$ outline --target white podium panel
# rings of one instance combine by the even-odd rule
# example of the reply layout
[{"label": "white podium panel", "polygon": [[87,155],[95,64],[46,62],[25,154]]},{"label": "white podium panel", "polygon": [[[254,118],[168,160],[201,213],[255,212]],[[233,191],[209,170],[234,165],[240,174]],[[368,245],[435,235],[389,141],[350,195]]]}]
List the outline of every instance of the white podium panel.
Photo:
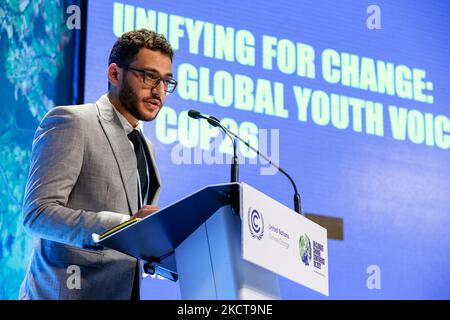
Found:
[{"label": "white podium panel", "polygon": [[293,211],[270,197],[244,183],[241,183],[240,194],[241,198],[240,203],[241,207],[243,258],[277,274],[328,296],[329,292],[328,281],[328,261],[327,230],[319,225]]}]

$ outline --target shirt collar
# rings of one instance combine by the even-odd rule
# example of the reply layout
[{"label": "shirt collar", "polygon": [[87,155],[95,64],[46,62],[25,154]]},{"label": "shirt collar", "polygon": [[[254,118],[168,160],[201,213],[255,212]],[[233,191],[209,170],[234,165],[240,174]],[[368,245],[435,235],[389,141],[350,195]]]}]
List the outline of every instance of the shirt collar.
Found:
[{"label": "shirt collar", "polygon": [[[133,128],[131,124],[128,121],[117,109],[110,101],[111,106],[118,117],[127,135],[133,131],[135,129],[139,131],[140,131],[140,121],[138,121],[137,126]],[[108,100],[109,102],[109,99]]]}]

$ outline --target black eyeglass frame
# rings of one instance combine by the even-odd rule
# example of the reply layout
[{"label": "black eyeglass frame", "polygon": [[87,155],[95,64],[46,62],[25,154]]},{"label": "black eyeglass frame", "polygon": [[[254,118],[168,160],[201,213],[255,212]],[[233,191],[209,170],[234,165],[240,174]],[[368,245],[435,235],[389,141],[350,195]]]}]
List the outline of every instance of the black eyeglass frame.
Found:
[{"label": "black eyeglass frame", "polygon": [[[156,78],[158,79],[153,78],[153,74],[150,72],[146,70],[136,68],[129,66],[123,66],[125,67],[121,67],[125,70],[131,70],[133,71],[142,73],[143,77],[143,82],[153,88],[157,87],[162,80],[164,84],[164,88],[165,92],[169,94],[174,92],[178,84],[176,80],[172,78],[167,79],[163,79],[160,77]],[[169,91],[170,85],[174,86]],[[154,82],[152,83],[148,83],[148,81]]]}]

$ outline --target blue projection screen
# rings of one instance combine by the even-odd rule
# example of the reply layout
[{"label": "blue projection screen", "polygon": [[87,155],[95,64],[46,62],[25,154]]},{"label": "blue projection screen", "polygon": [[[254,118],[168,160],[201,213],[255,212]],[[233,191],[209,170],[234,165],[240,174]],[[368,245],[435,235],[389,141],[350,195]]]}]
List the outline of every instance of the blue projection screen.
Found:
[{"label": "blue projection screen", "polygon": [[[162,207],[206,185],[228,182],[231,145],[218,131],[207,124],[187,117],[187,109],[194,109],[218,117],[231,129],[259,148],[294,177],[300,190],[304,212],[342,218],[344,222],[344,240],[329,240],[330,299],[450,299],[450,241],[448,235],[450,228],[450,102],[448,84],[450,78],[449,1],[378,1],[374,7],[370,1],[189,1],[90,1],[88,9],[85,96],[85,102],[95,102],[107,89],[107,63],[110,50],[117,37],[129,30],[147,28],[165,34],[175,50],[173,70],[179,85],[175,93],[171,95],[155,121],[143,124],[145,133],[154,143],[163,184],[160,203]],[[288,180],[240,145],[240,179],[292,208],[293,190]],[[147,299],[180,299],[178,283],[147,278],[143,285],[142,296]],[[280,277],[282,299],[322,299],[321,295]]]}]

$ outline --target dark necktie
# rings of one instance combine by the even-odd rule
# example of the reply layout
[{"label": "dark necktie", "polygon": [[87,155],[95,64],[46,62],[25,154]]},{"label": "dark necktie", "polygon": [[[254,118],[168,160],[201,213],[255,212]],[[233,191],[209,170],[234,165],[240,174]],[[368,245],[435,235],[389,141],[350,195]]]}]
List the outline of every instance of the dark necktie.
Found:
[{"label": "dark necktie", "polygon": [[[147,166],[143,142],[144,143],[143,137],[141,135],[137,130],[133,130],[128,136],[129,140],[133,143],[137,162],[137,167],[139,174],[141,189],[140,199],[142,199],[142,205],[145,205],[144,201],[146,193],[148,189]],[[137,206],[140,208],[140,205]]]}]

